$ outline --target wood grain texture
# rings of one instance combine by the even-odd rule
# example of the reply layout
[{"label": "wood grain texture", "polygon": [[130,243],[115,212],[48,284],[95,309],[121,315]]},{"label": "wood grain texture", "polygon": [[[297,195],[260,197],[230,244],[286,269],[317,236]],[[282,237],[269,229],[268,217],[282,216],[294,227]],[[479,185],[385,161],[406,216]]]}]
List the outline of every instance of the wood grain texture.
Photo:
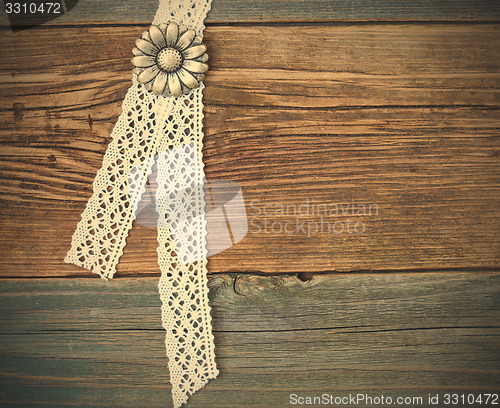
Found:
[{"label": "wood grain texture", "polygon": [[[205,158],[208,178],[236,179],[243,187],[247,201],[262,200],[258,205],[303,204],[308,198],[319,203],[376,203],[379,207],[379,216],[365,219],[371,232],[355,237],[345,235],[258,234],[255,227],[240,244],[211,260],[213,270],[257,269],[265,271],[470,266],[498,266],[498,251],[492,251],[491,242],[498,249],[498,127],[498,111],[494,83],[498,78],[495,61],[497,26],[460,27],[462,42],[444,43],[445,38],[456,38],[458,28],[443,26],[421,35],[420,27],[376,27],[309,28],[310,42],[319,37],[326,38],[325,53],[316,57],[304,47],[296,50],[293,58],[288,51],[299,45],[288,28],[271,28],[255,36],[254,50],[251,36],[240,29],[216,28],[207,31],[207,41],[214,51],[211,75],[207,78]],[[4,204],[4,274],[48,274],[59,264],[77,219],[90,193],[89,188],[102,157],[128,81],[127,51],[123,37],[129,36],[132,43],[136,29],[69,29],[55,42],[26,38],[17,49],[7,44],[4,80],[11,84],[2,90],[4,182],[2,189]],[[156,273],[154,231],[140,228],[130,240],[133,258],[124,273]],[[267,35],[282,46],[262,58],[260,70],[254,57],[236,61],[236,45],[242,40],[256,57]],[[49,252],[46,265],[36,264],[31,256]],[[19,68],[26,54],[38,57],[26,69]],[[380,60],[360,55],[376,47]],[[331,52],[343,43],[340,62]],[[62,273],[76,273],[80,269],[65,265]],[[442,74],[451,59],[456,62],[450,73]],[[95,83],[96,71],[105,79]],[[88,115],[93,117],[93,126],[89,128]],[[232,40],[222,47],[224,36]],[[436,92],[435,81],[439,81],[441,91]],[[109,61],[110,52],[119,59]],[[62,61],[54,66],[54,56]],[[306,67],[314,66],[313,76]]]},{"label": "wood grain texture", "polygon": [[[193,396],[185,407],[247,407],[272,408],[289,407],[289,394],[308,395],[362,393],[391,396],[426,396],[430,393],[461,392],[498,392],[500,384],[500,325],[500,275],[491,273],[423,274],[392,274],[322,275],[303,283],[295,276],[217,275],[209,282],[219,377]],[[0,358],[1,368],[0,403],[5,406],[140,407],[170,407],[170,388],[156,279],[120,279],[108,282],[97,279],[53,279],[3,280],[0,289]]]},{"label": "wood grain texture", "polygon": [[[209,259],[210,272],[245,271],[279,272],[498,267],[500,250],[499,161],[499,27],[495,25],[376,26],[303,26],[300,39],[293,27],[242,28],[210,27],[205,33],[211,57],[211,70],[206,80],[204,160],[208,179],[233,180],[241,184],[247,205],[249,232],[239,244]],[[0,276],[54,276],[85,275],[91,272],[62,262],[75,227],[91,191],[91,183],[100,164],[130,80],[129,49],[140,27],[78,28],[27,31],[23,36],[6,34],[1,45],[2,61],[0,98],[1,152]],[[155,230],[135,224],[118,269],[120,275],[158,274]],[[371,215],[358,216],[349,211],[352,205],[377,205]],[[352,233],[353,224],[359,221],[364,225],[364,233]],[[323,232],[314,232],[314,223],[324,223]],[[300,206],[313,205],[298,215]],[[321,53],[310,44],[322,44]],[[238,50],[245,43],[245,58]],[[279,229],[291,225],[287,234]]]},{"label": "wood grain texture", "polygon": [[[271,0],[218,0],[213,2],[211,10],[206,20],[208,24],[219,23],[269,23],[313,21],[317,22],[326,21],[455,21],[489,21],[500,20],[500,4],[493,0],[447,0],[436,2],[421,0],[394,0],[390,1],[370,0],[289,0],[277,3]],[[111,0],[80,0],[77,6],[65,14],[50,22],[51,25],[78,24],[95,24],[116,23],[120,24],[143,23],[147,24],[153,20],[158,4],[158,0],[142,0],[139,6],[137,0],[122,0],[118,2]],[[0,25],[9,26],[7,16],[3,11],[0,15]]]}]

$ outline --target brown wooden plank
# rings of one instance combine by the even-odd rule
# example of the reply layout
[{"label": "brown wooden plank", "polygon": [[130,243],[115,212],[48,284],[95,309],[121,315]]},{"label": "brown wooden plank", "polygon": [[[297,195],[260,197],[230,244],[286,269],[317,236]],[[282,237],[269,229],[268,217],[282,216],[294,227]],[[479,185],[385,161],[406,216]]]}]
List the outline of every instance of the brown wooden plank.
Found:
[{"label": "brown wooden plank", "polygon": [[[239,27],[209,27],[206,32],[212,67],[206,79],[205,163],[208,179],[234,180],[242,186],[246,202],[260,201],[248,207],[249,233],[239,244],[209,259],[210,272],[256,270],[264,272],[499,267],[500,246],[498,193],[500,180],[498,80],[499,26],[491,25],[421,25],[398,25],[301,27],[302,37],[295,36],[296,27],[266,27],[259,30]],[[5,59],[2,66],[0,157],[2,163],[0,272],[2,276],[42,276],[90,274],[85,270],[62,262],[78,219],[91,192],[91,183],[101,161],[130,80],[129,49],[140,29],[135,27],[27,31],[24,36],[6,34],[0,47]],[[280,206],[308,204],[327,204],[329,214],[336,204],[341,214],[325,216],[330,228],[361,220],[367,229],[361,234],[327,232],[311,234],[300,228],[303,222],[321,222],[318,214],[299,215],[300,227],[290,234],[269,231],[273,222],[296,222],[293,214],[278,215]],[[158,274],[155,231],[138,225],[132,232],[118,271],[124,275]],[[356,218],[341,212],[352,203],[378,206],[378,214]],[[267,204],[272,213],[257,215]],[[237,51],[245,43],[246,55]]]},{"label": "brown wooden plank", "polygon": [[[292,275],[269,277],[250,275],[219,275],[210,280],[210,292],[219,376],[191,398],[186,407],[290,407],[290,394],[307,395],[363,393],[371,395],[427,397],[439,393],[441,400],[446,392],[474,394],[498,391],[500,383],[500,326],[500,275],[493,273],[442,273],[408,274],[389,273],[385,274],[353,274],[316,276],[304,283]],[[93,406],[148,407],[171,406],[169,381],[156,279],[119,279],[108,282],[97,279],[50,279],[2,280],[0,287],[0,355],[1,369],[0,402],[9,406]]]}]

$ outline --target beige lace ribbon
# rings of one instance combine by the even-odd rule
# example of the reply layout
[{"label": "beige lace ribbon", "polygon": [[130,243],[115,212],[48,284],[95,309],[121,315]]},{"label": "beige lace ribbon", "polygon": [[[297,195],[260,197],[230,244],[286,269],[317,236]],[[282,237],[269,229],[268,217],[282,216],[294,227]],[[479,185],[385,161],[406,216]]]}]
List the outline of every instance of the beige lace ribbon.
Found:
[{"label": "beige lace ribbon", "polygon": [[[201,388],[211,379],[217,377],[207,284],[205,199],[203,187],[204,177],[202,158],[203,85],[180,97],[154,95],[138,82],[135,74],[122,106],[122,112],[112,132],[112,138],[93,183],[93,194],[89,200],[74,234],[65,262],[84,267],[106,279],[112,278],[121,255],[139,203],[156,160],[157,166],[157,178],[156,209],[158,213],[158,260],[161,271],[159,289],[162,302],[162,324],[166,331],[166,351],[168,357],[174,407],[179,407],[187,401],[189,396]],[[153,24],[159,24],[174,21],[193,29],[201,36],[204,29],[203,21],[210,8],[211,0],[161,0]]]}]

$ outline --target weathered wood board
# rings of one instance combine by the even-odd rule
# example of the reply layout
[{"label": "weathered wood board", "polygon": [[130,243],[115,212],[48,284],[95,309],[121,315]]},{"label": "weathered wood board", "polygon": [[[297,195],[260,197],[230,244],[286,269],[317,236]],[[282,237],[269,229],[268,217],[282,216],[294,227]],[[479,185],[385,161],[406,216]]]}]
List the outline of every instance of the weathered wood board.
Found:
[{"label": "weathered wood board", "polygon": [[[210,259],[210,271],[298,272],[303,271],[410,270],[441,268],[498,268],[500,247],[499,162],[500,107],[498,96],[500,33],[498,25],[405,25],[302,26],[297,37],[297,27],[210,27],[205,31],[212,67],[206,80],[204,160],[208,179],[234,180],[241,185],[247,205],[248,234],[240,243]],[[6,32],[1,45],[2,60],[0,99],[1,184],[0,189],[0,276],[67,276],[90,273],[62,262],[81,212],[90,195],[92,179],[100,165],[130,79],[130,49],[140,27],[69,27],[27,31],[23,36]],[[122,275],[158,274],[155,230],[138,225],[133,229],[118,272]],[[375,205],[372,213],[362,217],[349,211],[359,205]],[[347,232],[347,223],[362,223],[364,233]],[[279,214],[281,208],[294,205],[297,213]],[[297,226],[285,234],[284,225],[297,222]],[[323,232],[313,230],[318,222],[325,223]],[[298,215],[300,206],[313,205]]]},{"label": "weathered wood board", "polygon": [[[206,20],[208,24],[247,23],[317,22],[368,21],[452,21],[456,22],[471,21],[500,21],[500,4],[494,0],[443,0],[436,2],[421,0],[394,0],[390,1],[370,0],[289,0],[277,3],[271,0],[215,0]],[[67,13],[47,23],[51,25],[86,24],[93,25],[111,23],[117,24],[148,23],[152,21],[158,6],[158,0],[126,0],[117,1],[109,0],[80,0],[78,4]],[[0,16],[0,26],[9,26],[7,15],[2,12]]]},{"label": "weathered wood board", "polygon": [[[473,393],[500,392],[500,102],[500,2],[487,0],[402,1],[354,0],[257,1],[221,0],[214,2],[205,33],[211,68],[205,82],[205,169],[209,180],[234,180],[241,186],[247,206],[248,234],[239,244],[209,259],[210,293],[219,377],[191,397],[185,408],[289,408],[291,393],[304,396],[357,394],[424,397],[440,394],[441,407],[445,392]],[[134,40],[153,17],[158,1],[82,0],[72,11],[40,28],[11,34],[5,14],[0,13],[0,306],[0,405],[7,407],[171,407],[170,387],[157,287],[158,270],[155,229],[135,224],[117,271],[123,278],[107,282],[97,278],[53,279],[49,277],[91,276],[90,272],[62,262],[101,161],[131,78],[131,50]],[[361,221],[364,233],[308,232],[322,217],[326,226]],[[307,228],[289,233],[271,228],[296,221]],[[370,215],[352,214],[353,205],[377,206]],[[281,211],[306,205],[308,209],[298,214]]]},{"label": "weathered wood board", "polygon": [[[449,392],[498,392],[500,387],[500,275],[491,273],[428,273],[424,274],[345,274],[317,276],[305,283],[293,276],[217,275],[209,281],[219,377],[191,397],[186,407],[290,407],[289,394],[308,395],[362,393],[391,396],[421,396]],[[0,288],[0,361],[1,371],[0,404],[11,407],[25,406],[120,407],[171,407],[167,364],[156,279],[120,279],[108,282],[97,279],[3,279]]]}]

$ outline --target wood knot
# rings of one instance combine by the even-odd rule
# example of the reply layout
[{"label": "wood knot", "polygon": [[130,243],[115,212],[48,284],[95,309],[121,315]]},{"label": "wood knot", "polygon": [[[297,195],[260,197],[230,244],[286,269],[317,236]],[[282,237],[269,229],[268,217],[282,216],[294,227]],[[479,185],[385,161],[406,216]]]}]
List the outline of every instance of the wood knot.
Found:
[{"label": "wood knot", "polygon": [[298,273],[297,278],[298,276],[298,279],[304,282],[311,281],[313,278],[313,273],[311,272],[300,272],[302,273]]}]

